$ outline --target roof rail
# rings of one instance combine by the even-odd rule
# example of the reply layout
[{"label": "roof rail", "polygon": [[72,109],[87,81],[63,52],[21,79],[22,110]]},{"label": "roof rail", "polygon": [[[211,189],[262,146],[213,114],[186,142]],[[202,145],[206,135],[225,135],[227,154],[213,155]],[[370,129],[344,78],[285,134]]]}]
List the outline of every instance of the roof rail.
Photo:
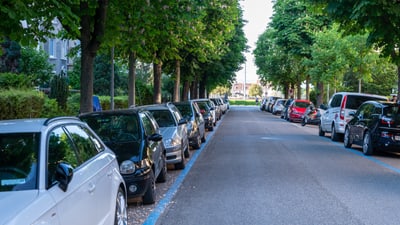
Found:
[{"label": "roof rail", "polygon": [[52,122],[59,121],[57,120],[70,119],[80,121],[81,121],[78,117],[70,116],[57,116],[59,117],[55,117],[49,118],[44,121],[44,125],[46,125],[46,126],[50,124]]}]

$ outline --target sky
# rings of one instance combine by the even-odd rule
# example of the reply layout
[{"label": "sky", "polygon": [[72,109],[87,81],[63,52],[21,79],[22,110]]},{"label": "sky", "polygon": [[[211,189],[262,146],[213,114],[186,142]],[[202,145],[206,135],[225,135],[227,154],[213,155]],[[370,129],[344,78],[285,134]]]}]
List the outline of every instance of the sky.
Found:
[{"label": "sky", "polygon": [[246,83],[256,83],[258,76],[256,73],[257,69],[254,63],[254,57],[252,53],[255,48],[255,44],[258,38],[266,29],[271,17],[272,17],[273,9],[272,10],[273,5],[272,0],[241,0],[240,3],[242,7],[243,11],[243,17],[247,22],[243,28],[247,39],[248,40],[247,44],[250,48],[248,53],[245,53],[246,59],[246,64],[242,66],[244,68],[236,73],[236,78],[237,82],[242,83],[246,80]]}]

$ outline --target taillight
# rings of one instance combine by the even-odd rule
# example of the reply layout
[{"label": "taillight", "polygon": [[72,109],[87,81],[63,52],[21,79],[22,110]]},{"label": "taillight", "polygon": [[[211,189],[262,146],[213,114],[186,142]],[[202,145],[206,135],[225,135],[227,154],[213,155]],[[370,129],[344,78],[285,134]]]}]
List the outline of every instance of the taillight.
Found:
[{"label": "taillight", "polygon": [[394,124],[394,122],[391,118],[383,117],[380,122],[381,124],[382,125],[390,127]]},{"label": "taillight", "polygon": [[341,105],[340,114],[340,116],[339,114],[341,120],[344,120],[345,118],[345,108],[347,99],[347,95],[345,95]]},{"label": "taillight", "polygon": [[201,114],[204,114],[205,112],[204,108],[203,110],[202,108],[200,111]]}]

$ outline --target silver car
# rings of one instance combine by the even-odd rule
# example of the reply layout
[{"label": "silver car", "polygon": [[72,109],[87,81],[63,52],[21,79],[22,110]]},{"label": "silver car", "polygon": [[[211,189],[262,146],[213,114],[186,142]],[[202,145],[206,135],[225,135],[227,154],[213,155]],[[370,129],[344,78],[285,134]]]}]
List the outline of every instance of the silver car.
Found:
[{"label": "silver car", "polygon": [[77,225],[98,224],[127,224],[127,192],[124,181],[119,172],[119,168],[116,156],[85,123],[74,117],[58,117],[50,119],[25,119],[0,121],[0,224],[4,225],[27,224]]},{"label": "silver car", "polygon": [[187,131],[187,120],[183,118],[179,110],[171,103],[167,103],[165,104],[159,104],[143,106],[146,110],[150,111],[156,120],[159,125],[161,134],[162,134],[163,138],[164,145],[166,150],[167,164],[173,164],[175,167],[175,169],[185,169],[185,158],[190,157],[189,145],[189,141]]}]

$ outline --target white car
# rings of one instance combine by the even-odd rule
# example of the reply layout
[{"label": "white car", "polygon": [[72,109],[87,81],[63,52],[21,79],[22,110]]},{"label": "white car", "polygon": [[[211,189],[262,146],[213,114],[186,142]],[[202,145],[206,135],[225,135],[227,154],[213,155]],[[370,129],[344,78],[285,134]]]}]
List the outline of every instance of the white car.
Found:
[{"label": "white car", "polygon": [[119,167],[114,153],[106,147],[103,143],[87,125],[75,117],[58,117],[50,119],[25,119],[0,121],[0,225],[19,225],[23,224],[44,225],[56,225],[121,224],[127,224],[127,208],[125,183],[119,172]]},{"label": "white car", "polygon": [[328,106],[321,105],[321,109],[325,111],[321,115],[321,122],[319,126],[319,136],[323,136],[327,133],[331,133],[331,137],[332,141],[338,141],[344,133],[347,122],[352,118],[349,112],[355,112],[362,103],[369,100],[376,100],[387,101],[387,98],[384,96],[369,94],[350,92],[338,92],[333,95],[329,101]]}]

